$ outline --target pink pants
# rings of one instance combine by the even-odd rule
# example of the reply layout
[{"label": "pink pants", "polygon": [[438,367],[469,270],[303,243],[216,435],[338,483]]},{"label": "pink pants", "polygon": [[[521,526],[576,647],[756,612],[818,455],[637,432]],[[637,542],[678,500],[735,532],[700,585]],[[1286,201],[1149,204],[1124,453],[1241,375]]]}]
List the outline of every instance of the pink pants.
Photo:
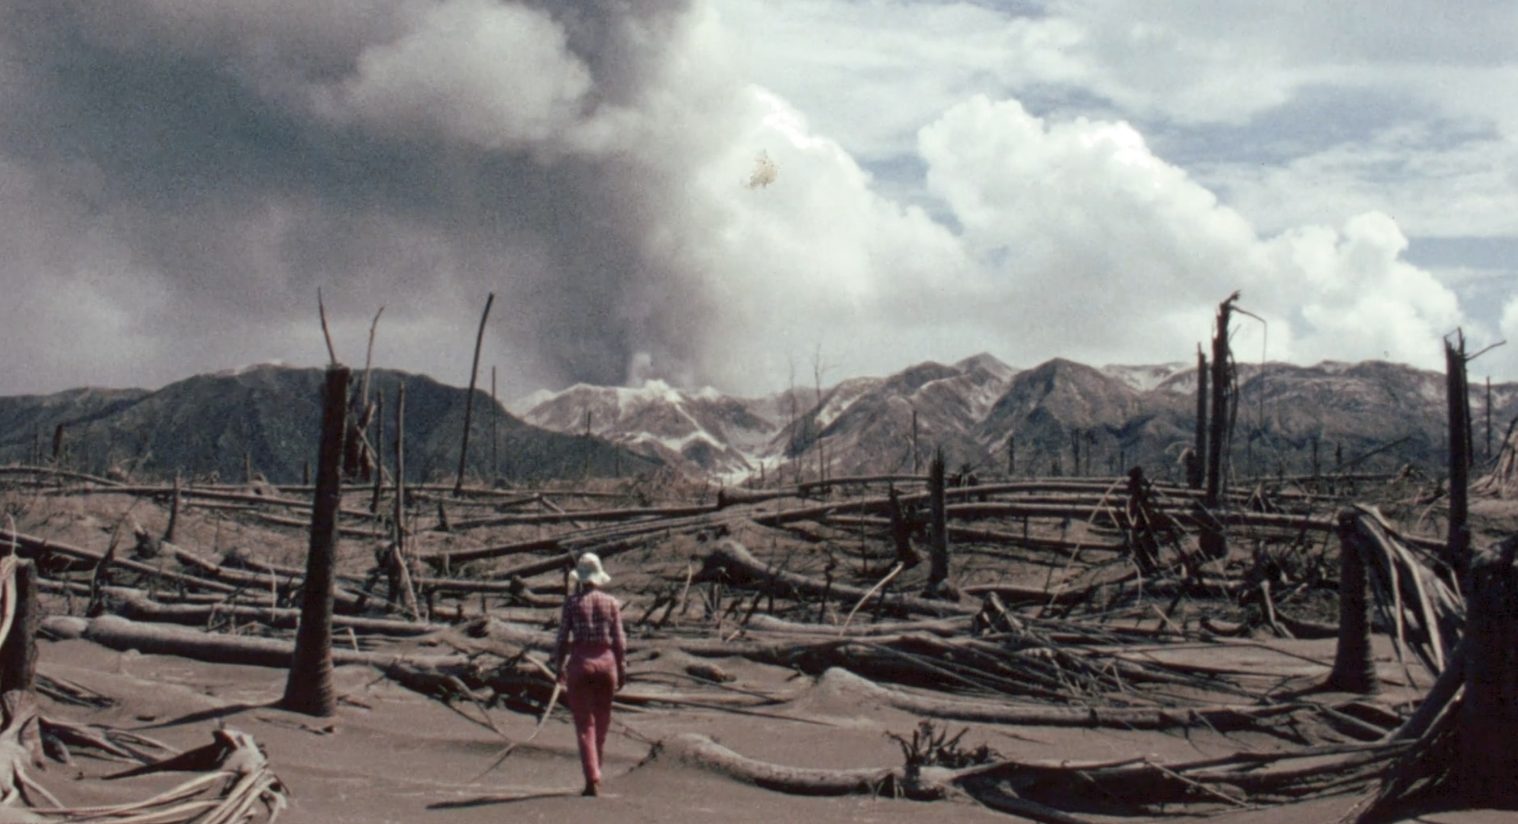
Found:
[{"label": "pink pants", "polygon": [[605,740],[609,729],[612,701],[617,685],[617,671],[615,655],[608,645],[584,646],[576,645],[571,651],[566,669],[567,701],[576,727],[578,747],[585,779],[588,784],[600,782]]}]

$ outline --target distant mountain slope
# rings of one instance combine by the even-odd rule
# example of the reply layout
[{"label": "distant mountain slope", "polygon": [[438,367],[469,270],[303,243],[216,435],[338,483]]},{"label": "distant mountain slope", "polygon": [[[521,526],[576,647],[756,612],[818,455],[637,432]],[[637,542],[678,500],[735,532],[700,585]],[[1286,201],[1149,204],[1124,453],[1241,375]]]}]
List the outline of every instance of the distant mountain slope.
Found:
[{"label": "distant mountain slope", "polygon": [[[942,448],[952,472],[967,465],[984,475],[1005,475],[1012,457],[1014,475],[1107,474],[1140,464],[1154,477],[1180,479],[1179,457],[1194,441],[1197,379],[1193,364],[1088,366],[1057,358],[1021,372],[986,354],[952,364],[920,363],[889,376],[852,378],[822,390],[798,388],[760,399],[727,399],[708,390],[695,396],[658,384],[636,390],[579,386],[553,396],[527,416],[534,422],[566,432],[583,431],[585,410],[591,410],[593,432],[728,477],[747,465],[789,477],[815,478],[823,466],[831,476],[910,472],[914,466],[913,419],[916,415],[916,464],[921,471],[935,449]],[[1319,470],[1331,471],[1339,459],[1360,469],[1389,471],[1411,462],[1437,474],[1444,462],[1443,375],[1399,365],[1372,361],[1356,364],[1329,362],[1307,367],[1276,363],[1237,363],[1239,402],[1233,419],[1230,457],[1235,475],[1312,472],[1315,442]],[[1494,440],[1500,440],[1518,411],[1518,383],[1493,386]],[[1484,454],[1485,386],[1472,391],[1478,458]],[[727,420],[748,418],[773,425],[773,434],[763,443],[764,424],[729,426]],[[731,410],[708,420],[697,413],[698,407]]]},{"label": "distant mountain slope", "polygon": [[762,413],[763,404],[724,396],[712,389],[690,392],[675,389],[656,379],[639,388],[601,387],[578,384],[556,394],[543,396],[523,415],[526,422],[562,433],[582,433],[586,431],[624,447],[674,465],[684,464],[699,471],[721,474],[742,473],[753,468],[747,453],[767,440],[777,428],[773,420]]},{"label": "distant mountain slope", "polygon": [[980,355],[951,366],[932,362],[920,363],[886,378],[845,381],[825,396],[824,400],[777,437],[772,451],[807,472],[820,449],[830,475],[911,472],[915,465],[922,472],[935,449],[943,448],[947,462],[953,466],[982,463],[983,451],[973,438],[974,427],[1002,391],[1014,370],[988,355]]},{"label": "distant mountain slope", "polygon": [[[246,455],[256,472],[275,482],[300,481],[306,461],[314,461],[319,437],[322,370],[265,365],[241,370],[193,377],[152,392],[128,391],[105,406],[72,392],[37,400],[3,399],[0,403],[67,409],[75,422],[66,427],[65,440],[69,467],[99,473],[116,466],[137,475],[166,476],[178,471],[193,476],[240,480]],[[539,478],[647,470],[659,464],[597,440],[544,431],[495,407],[498,467],[491,472],[491,401],[477,389],[471,436],[469,471],[477,477]],[[438,383],[429,377],[376,369],[371,376],[371,392],[386,396],[384,453],[388,464],[392,453],[394,402],[399,384],[406,383],[407,476],[411,481],[451,477],[456,470],[466,391]],[[0,428],[0,460],[29,460],[31,432]],[[22,426],[40,413],[15,413]]]},{"label": "distant mountain slope", "polygon": [[50,457],[52,439],[58,425],[63,424],[65,429],[85,423],[128,406],[148,394],[147,390],[82,388],[46,395],[0,397],[0,457],[6,460],[31,461]]},{"label": "distant mountain slope", "polygon": [[[1179,478],[1178,455],[1194,442],[1197,376],[1189,363],[1092,367],[1059,358],[1019,371],[986,354],[951,364],[923,362],[886,377],[853,377],[821,390],[800,387],[759,398],[735,398],[712,390],[684,391],[654,380],[637,389],[578,385],[556,393],[538,393],[522,421],[477,392],[469,470],[477,477],[539,478],[641,473],[659,466],[736,481],[756,472],[789,479],[864,474],[922,471],[936,448],[943,450],[952,472],[969,465],[983,476],[1007,474],[1011,440],[1015,441],[1014,476],[1087,473],[1106,474],[1141,464],[1152,477]],[[297,480],[316,450],[322,370],[263,366],[182,380],[157,391],[81,389],[49,395],[0,398],[0,461],[22,462],[49,455],[53,428],[63,422],[68,466],[98,474],[116,466],[139,475],[190,474],[240,480],[246,453],[256,471],[275,481]],[[1306,473],[1343,464],[1362,470],[1390,471],[1410,462],[1438,475],[1445,463],[1445,404],[1442,374],[1369,360],[1358,364],[1238,364],[1230,457],[1235,475]],[[396,387],[407,384],[408,475],[412,480],[451,478],[456,466],[465,392],[421,376],[376,369],[372,387],[389,401],[384,428],[392,428]],[[1518,383],[1492,386],[1492,440],[1499,443],[1518,413]],[[1478,383],[1471,396],[1477,459],[1485,458],[1486,392]],[[492,451],[491,422],[499,433]]]}]

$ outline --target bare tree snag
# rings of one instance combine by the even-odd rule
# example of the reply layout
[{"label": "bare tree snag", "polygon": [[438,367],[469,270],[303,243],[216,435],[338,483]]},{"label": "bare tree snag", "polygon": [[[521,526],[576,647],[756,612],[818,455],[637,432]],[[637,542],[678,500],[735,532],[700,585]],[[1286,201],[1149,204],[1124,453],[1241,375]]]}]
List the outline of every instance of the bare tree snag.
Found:
[{"label": "bare tree snag", "polygon": [[376,396],[374,403],[374,418],[377,428],[375,435],[373,463],[375,467],[373,473],[373,483],[370,507],[370,512],[378,516],[380,512],[380,502],[384,484],[383,457],[379,452],[383,449],[384,441],[384,395],[381,393]]},{"label": "bare tree snag", "polygon": [[1192,489],[1201,489],[1205,480],[1208,451],[1208,365],[1206,356],[1199,343],[1197,355],[1197,397],[1194,440],[1194,461],[1187,465],[1187,486]]},{"label": "bare tree snag", "polygon": [[51,459],[54,467],[61,467],[63,463],[64,439],[64,432],[65,426],[62,422],[55,426],[51,447]]},{"label": "bare tree snag", "polygon": [[162,538],[164,542],[174,543],[175,536],[182,499],[182,483],[180,475],[176,473],[174,480],[168,523]]},{"label": "bare tree snag", "polygon": [[371,322],[366,350],[366,356],[359,397],[359,403],[360,407],[366,407],[368,403],[373,351],[377,325],[385,308],[383,304],[378,310]]},{"label": "bare tree snag", "polygon": [[490,431],[491,435],[490,468],[489,476],[493,484],[500,477],[498,453],[499,442],[498,435],[499,411],[496,389],[496,367],[492,364],[491,371],[491,422]]},{"label": "bare tree snag", "polygon": [[472,416],[472,410],[481,348],[488,318],[493,303],[494,295],[492,291],[487,297],[487,301],[479,324],[472,362],[471,373],[466,401],[458,469],[454,490],[455,496],[462,493],[468,456],[468,446]]},{"label": "bare tree snag", "polygon": [[941,448],[936,450],[930,465],[929,492],[930,514],[929,536],[930,546],[930,571],[927,587],[928,593],[936,592],[946,584],[949,574],[948,544],[946,518],[944,457]]},{"label": "bare tree snag", "polygon": [[1338,531],[1340,548],[1339,615],[1338,642],[1334,666],[1324,686],[1331,689],[1364,694],[1375,693],[1379,688],[1371,646],[1366,562],[1356,514],[1353,510],[1344,510],[1338,516]]},{"label": "bare tree snag", "polygon": [[323,420],[302,608],[283,704],[289,710],[324,717],[336,713],[336,698],[332,684],[332,624],[337,516],[341,501],[341,467],[348,415],[347,406],[350,368],[336,364],[327,369],[323,406]]},{"label": "bare tree snag", "polygon": [[584,426],[582,441],[583,454],[581,476],[582,480],[590,477],[592,447],[592,412],[588,408],[585,413]]},{"label": "bare tree snag", "polygon": [[[1203,504],[1209,512],[1216,512],[1221,501],[1228,418],[1229,351],[1228,330],[1234,303],[1241,294],[1236,291],[1220,304],[1217,311],[1215,332],[1212,344],[1209,431],[1206,459],[1207,473]],[[1221,529],[1213,526],[1204,526],[1199,538],[1202,551],[1209,557],[1218,558],[1226,556],[1228,550],[1226,540]]]},{"label": "bare tree snag", "polygon": [[1518,679],[1518,569],[1513,565],[1518,539],[1509,538],[1498,550],[1481,553],[1470,569],[1471,593],[1469,597],[1464,697],[1458,718],[1459,760],[1458,779],[1461,799],[1476,805],[1488,805],[1506,809],[1518,808],[1518,784],[1513,781],[1518,769]]},{"label": "bare tree snag", "polygon": [[1456,344],[1445,341],[1446,375],[1446,389],[1448,410],[1449,512],[1448,541],[1445,560],[1456,573],[1459,580],[1463,580],[1469,564],[1470,534],[1468,519],[1469,469],[1471,452],[1469,403],[1466,373],[1465,341],[1462,331],[1456,330]]},{"label": "bare tree snag", "polygon": [[897,562],[906,567],[914,567],[922,561],[920,557],[911,544],[912,527],[901,504],[899,496],[893,486],[888,492],[890,529],[895,549]]},{"label": "bare tree snag", "polygon": [[1489,462],[1493,456],[1492,397],[1491,379],[1489,375],[1485,378],[1485,402],[1484,406],[1485,426],[1485,457]]},{"label": "bare tree snag", "polygon": [[920,472],[918,413],[913,408],[911,419],[911,438],[912,460],[912,472],[914,475]]},{"label": "bare tree snag", "polygon": [[1015,476],[1016,466],[1016,439],[1015,434],[1009,434],[1007,440],[1007,476],[1010,478]]},{"label": "bare tree snag", "polygon": [[326,347],[329,354],[329,365],[338,365],[339,362],[335,354],[335,349],[332,340],[326,315],[322,290],[318,286],[318,302],[319,316],[321,328]]},{"label": "bare tree snag", "polygon": [[4,583],[8,629],[0,646],[0,694],[17,691],[32,692],[37,659],[36,636],[42,617],[38,596],[39,590],[35,565],[30,561],[9,556],[2,563],[15,566],[5,577]]},{"label": "bare tree snag", "polygon": [[413,618],[420,620],[423,616],[417,600],[410,557],[407,551],[407,533],[404,520],[405,502],[404,476],[405,472],[404,449],[405,401],[405,384],[400,384],[396,395],[395,485],[394,523],[395,529],[389,576],[389,590],[392,601],[399,593],[404,607]]}]

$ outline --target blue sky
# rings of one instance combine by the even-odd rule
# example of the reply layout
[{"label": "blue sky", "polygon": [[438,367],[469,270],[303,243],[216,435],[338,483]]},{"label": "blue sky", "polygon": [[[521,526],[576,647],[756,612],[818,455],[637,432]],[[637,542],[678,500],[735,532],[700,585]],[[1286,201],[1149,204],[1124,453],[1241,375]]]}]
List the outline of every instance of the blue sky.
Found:
[{"label": "blue sky", "polygon": [[[459,384],[483,295],[498,293],[483,362],[500,366],[506,396],[583,381],[614,383],[648,376],[748,393],[778,388],[820,356],[828,378],[885,373],[924,359],[951,361],[984,350],[1024,367],[1058,355],[1100,364],[1185,360],[1208,331],[1213,305],[1236,288],[1269,325],[1269,356],[1298,362],[1379,357],[1439,368],[1441,336],[1461,325],[1477,347],[1510,336],[1516,343],[1482,357],[1478,371],[1518,379],[1518,62],[1511,56],[1518,11],[1511,3],[1364,2],[1273,4],[1233,1],[958,3],[868,0],[380,0],[365,7],[308,0],[124,0],[114,3],[0,1],[0,282],[11,297],[0,309],[14,347],[0,370],[0,392],[44,391],[81,384],[156,385],[194,373],[268,360],[315,365],[326,355],[313,318],[316,287],[324,288],[343,357],[358,362],[371,316],[384,304],[375,360]],[[776,175],[750,186],[761,154]],[[1238,345],[1258,353],[1257,330],[1243,330]]]}]

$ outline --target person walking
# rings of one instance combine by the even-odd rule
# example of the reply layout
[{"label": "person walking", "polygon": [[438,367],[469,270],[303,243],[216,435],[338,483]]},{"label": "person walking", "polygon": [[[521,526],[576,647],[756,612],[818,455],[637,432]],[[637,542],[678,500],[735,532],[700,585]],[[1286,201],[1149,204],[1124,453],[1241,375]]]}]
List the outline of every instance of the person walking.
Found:
[{"label": "person walking", "polygon": [[573,574],[579,585],[579,591],[568,598],[563,606],[553,659],[559,683],[568,689],[567,701],[574,720],[585,785],[582,795],[595,796],[599,794],[604,746],[609,727],[613,694],[626,683],[626,641],[618,601],[602,589],[611,580],[595,553],[585,553],[579,558]]}]

